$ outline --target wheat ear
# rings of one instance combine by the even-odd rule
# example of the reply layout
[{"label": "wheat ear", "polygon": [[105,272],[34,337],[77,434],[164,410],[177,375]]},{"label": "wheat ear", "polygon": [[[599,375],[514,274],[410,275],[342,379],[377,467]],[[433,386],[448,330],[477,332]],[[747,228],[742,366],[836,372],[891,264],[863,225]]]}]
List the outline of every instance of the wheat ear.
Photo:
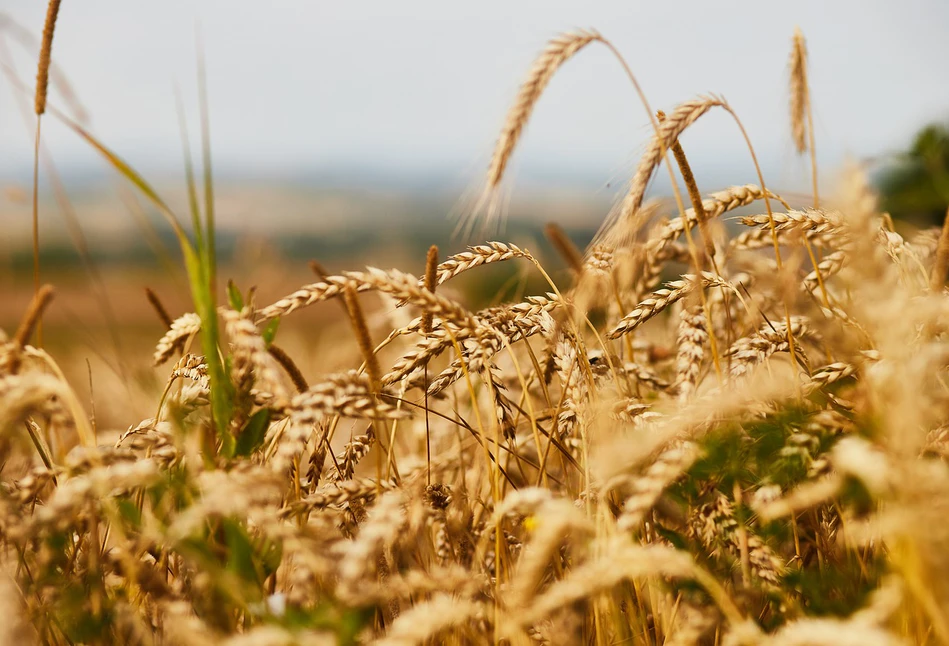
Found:
[{"label": "wheat ear", "polygon": [[808,78],[808,56],[804,36],[800,29],[796,27],[792,42],[790,62],[790,105],[792,133],[798,154],[810,153],[811,174],[813,194],[813,207],[818,208],[820,204],[818,188],[818,179],[813,115]]},{"label": "wheat ear", "polygon": [[583,270],[583,259],[582,255],[574,243],[569,238],[563,228],[556,223],[550,222],[545,226],[544,233],[557,251],[566,262],[569,267],[579,276]]},{"label": "wheat ear", "polygon": [[660,123],[630,182],[627,194],[620,205],[617,213],[607,221],[597,238],[604,238],[617,225],[621,223],[624,229],[635,231],[638,227],[638,218],[649,181],[662,159],[665,151],[669,150],[685,129],[713,107],[726,105],[723,100],[715,97],[701,97],[681,104]]},{"label": "wheat ear", "polygon": [[509,161],[536,104],[544,90],[557,70],[585,46],[602,38],[596,31],[581,30],[577,32],[561,34],[550,41],[544,51],[535,61],[527,77],[521,86],[514,103],[509,110],[493,153],[488,172],[487,181],[489,190],[494,190],[500,184]]},{"label": "wheat ear", "polygon": [[47,9],[47,14],[43,33],[43,37],[39,60],[35,98],[35,115],[43,115],[46,108],[47,95],[51,57],[51,51],[56,22],[60,6],[62,0],[50,0]]},{"label": "wheat ear", "polygon": [[14,336],[14,341],[21,347],[26,345],[32,335],[40,320],[44,311],[51,301],[54,293],[53,287],[47,284],[41,287],[36,293]]},{"label": "wheat ear", "polygon": [[343,291],[344,300],[349,311],[350,319],[357,341],[360,350],[366,363],[366,368],[370,381],[371,389],[374,393],[379,391],[381,373],[378,360],[374,351],[366,320],[359,302],[355,289],[351,286],[347,286]]},{"label": "wheat ear", "polygon": [[487,213],[487,222],[493,221],[499,213],[499,189],[510,160],[536,104],[557,70],[582,49],[594,41],[607,42],[594,30],[580,30],[573,33],[561,34],[549,41],[544,51],[536,58],[513,103],[508,111],[492,154],[484,187],[472,210],[463,217],[458,229],[470,234],[474,227],[475,220],[482,211]]},{"label": "wheat ear", "polygon": [[[438,257],[438,247],[435,245],[431,245],[427,253],[426,262],[426,268],[424,278],[424,288],[430,292],[434,293],[437,283]],[[432,311],[426,310],[422,316],[421,328],[423,333],[428,334],[432,333],[433,319]]]},{"label": "wheat ear", "polygon": [[[676,139],[670,146],[687,189],[699,227],[706,251],[710,261],[714,263],[715,249],[708,231],[707,222],[708,217],[705,212],[702,199],[692,170],[680,142]],[[660,123],[665,120],[666,116],[662,110],[656,113]],[[696,271],[702,268],[696,265]]]},{"label": "wheat ear", "polygon": [[147,287],[144,288],[147,299],[155,311],[158,317],[165,327],[166,329],[171,327],[173,320],[158,296],[151,288]]},{"label": "wheat ear", "polygon": [[790,61],[790,114],[792,134],[796,150],[800,154],[806,153],[808,149],[806,116],[807,94],[808,90],[806,73],[807,59],[807,53],[804,38],[800,29],[796,27],[792,42]]}]

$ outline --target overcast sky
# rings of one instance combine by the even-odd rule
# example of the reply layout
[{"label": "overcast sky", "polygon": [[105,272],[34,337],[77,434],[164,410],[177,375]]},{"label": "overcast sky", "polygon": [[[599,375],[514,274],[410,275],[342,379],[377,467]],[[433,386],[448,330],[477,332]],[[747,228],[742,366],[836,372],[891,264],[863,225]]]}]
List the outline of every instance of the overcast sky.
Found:
[{"label": "overcast sky", "polygon": [[[882,0],[755,2],[552,1],[503,1],[387,0],[355,2],[228,0],[63,0],[52,53],[91,116],[92,131],[137,167],[157,173],[180,169],[180,143],[173,88],[181,86],[193,134],[197,133],[195,31],[201,32],[206,54],[213,148],[220,172],[270,178],[330,169],[368,178],[378,173],[410,178],[436,173],[467,184],[482,172],[509,104],[534,57],[555,33],[581,27],[595,28],[614,43],[629,62],[654,108],[668,108],[699,93],[722,93],[743,119],[774,186],[800,185],[807,168],[792,152],[787,115],[787,59],[793,27],[799,24],[808,39],[819,158],[827,169],[848,157],[876,156],[898,148],[925,122],[949,117],[949,84],[947,80],[949,3],[939,0],[895,3]],[[600,46],[582,52],[559,72],[538,105],[513,166],[525,177],[541,172],[602,184],[624,179],[649,134],[647,117],[616,61]],[[709,114],[682,139],[701,180],[741,183],[755,180],[738,132],[723,114]],[[30,166],[31,142],[16,107],[16,96],[4,79],[0,84],[0,183],[19,175]],[[48,119],[43,134],[60,165],[73,170],[100,167],[86,145]],[[42,29],[46,3],[40,0],[3,0],[2,11],[37,35]],[[35,54],[4,38],[22,79],[33,83]]]}]

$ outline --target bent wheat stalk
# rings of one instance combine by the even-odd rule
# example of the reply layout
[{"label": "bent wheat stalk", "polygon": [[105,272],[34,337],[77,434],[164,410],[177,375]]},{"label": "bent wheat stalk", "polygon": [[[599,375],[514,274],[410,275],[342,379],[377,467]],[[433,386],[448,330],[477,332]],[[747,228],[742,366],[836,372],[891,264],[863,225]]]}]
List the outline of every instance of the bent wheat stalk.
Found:
[{"label": "bent wheat stalk", "polygon": [[[32,210],[33,260],[34,286],[35,295],[39,297],[40,289],[39,224],[38,185],[40,147],[41,137],[41,117],[46,112],[46,107],[52,44],[61,0],[50,0],[47,7],[47,13],[44,27],[42,45],[39,57],[34,110],[37,118],[36,124],[34,152]],[[40,320],[37,327],[37,344],[42,345],[42,325]]]}]

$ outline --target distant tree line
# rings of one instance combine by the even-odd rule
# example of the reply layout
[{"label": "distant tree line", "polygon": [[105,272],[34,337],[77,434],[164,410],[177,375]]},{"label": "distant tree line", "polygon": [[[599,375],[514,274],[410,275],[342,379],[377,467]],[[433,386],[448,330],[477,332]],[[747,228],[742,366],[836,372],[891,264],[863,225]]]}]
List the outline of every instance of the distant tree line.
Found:
[{"label": "distant tree line", "polygon": [[949,124],[929,124],[918,132],[909,148],[888,161],[876,177],[876,182],[881,194],[883,208],[896,218],[911,222],[920,226],[927,226],[943,223],[949,203]]}]

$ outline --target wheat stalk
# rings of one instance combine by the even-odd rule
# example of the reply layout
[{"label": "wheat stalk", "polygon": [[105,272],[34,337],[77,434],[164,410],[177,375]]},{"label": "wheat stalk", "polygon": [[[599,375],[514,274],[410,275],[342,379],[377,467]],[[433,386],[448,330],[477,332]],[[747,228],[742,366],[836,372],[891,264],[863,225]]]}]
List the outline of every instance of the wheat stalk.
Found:
[{"label": "wheat stalk", "polygon": [[[41,135],[41,117],[45,113],[46,107],[52,44],[61,0],[49,0],[38,63],[37,79],[35,91],[34,111],[37,118],[35,130],[32,205],[33,267],[35,296],[40,297],[39,220],[38,186],[39,182],[39,162]],[[40,321],[37,331],[37,344],[42,345],[42,326]]]}]

